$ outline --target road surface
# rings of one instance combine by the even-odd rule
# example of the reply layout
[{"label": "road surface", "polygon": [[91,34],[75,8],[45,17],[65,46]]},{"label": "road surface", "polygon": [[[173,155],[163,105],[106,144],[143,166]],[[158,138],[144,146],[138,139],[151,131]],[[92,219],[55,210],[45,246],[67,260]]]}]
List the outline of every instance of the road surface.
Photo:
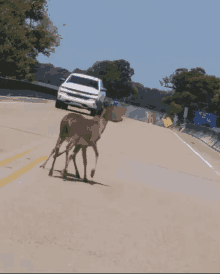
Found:
[{"label": "road surface", "polygon": [[[0,101],[0,172],[0,273],[15,272],[149,272],[220,272],[220,210],[220,178],[219,174],[220,168],[219,154],[192,136],[161,127],[126,118],[120,123],[109,123],[98,144],[100,156],[95,176],[91,182],[85,183],[74,178],[75,170],[70,162],[68,179],[64,181],[59,174],[64,167],[65,155],[58,157],[53,177],[48,176],[52,158],[44,170],[39,168],[54,147],[58,137],[60,121],[68,111],[56,109],[53,101],[34,102],[36,103],[14,101]],[[88,175],[96,157],[91,148],[88,148]],[[77,158],[80,175],[83,175],[82,157],[80,152]]]}]

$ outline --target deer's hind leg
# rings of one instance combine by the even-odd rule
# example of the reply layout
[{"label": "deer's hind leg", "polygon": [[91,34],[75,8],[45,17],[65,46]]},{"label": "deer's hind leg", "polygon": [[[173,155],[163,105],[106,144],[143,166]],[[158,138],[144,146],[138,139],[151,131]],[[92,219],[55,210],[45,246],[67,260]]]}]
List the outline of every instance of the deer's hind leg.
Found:
[{"label": "deer's hind leg", "polygon": [[[63,177],[65,178],[67,175],[67,169],[70,161],[72,157],[72,155],[68,158],[69,151],[75,146],[78,148],[78,146],[79,146],[79,150],[81,146],[82,145],[77,145],[76,146],[77,142],[79,141],[80,137],[77,135],[75,135],[70,141],[66,148],[66,161],[64,169],[62,172]],[[74,151],[74,153],[76,149],[75,147]]]},{"label": "deer's hind leg", "polygon": [[[39,167],[42,168],[44,169],[47,163],[52,156],[55,152],[57,147],[63,143],[64,139],[63,139],[60,137],[59,137],[56,144],[54,149],[52,151],[50,155],[46,161],[44,161],[46,162]],[[59,154],[57,157],[60,156]]]},{"label": "deer's hind leg", "polygon": [[55,163],[57,157],[58,157],[65,152],[66,152],[67,156],[69,151],[68,150],[69,146],[71,146],[71,142],[69,142],[66,148],[66,151],[65,151],[61,153],[59,153],[59,150],[62,144],[65,139],[66,138],[60,138],[60,142],[57,142],[57,144],[54,150],[55,150],[54,160],[53,161],[52,166],[49,173],[49,176],[52,176]]},{"label": "deer's hind leg", "polygon": [[76,156],[76,155],[79,151],[81,149],[81,145],[76,145],[75,150],[74,148],[73,154],[69,156],[69,159],[66,158],[66,163],[65,167],[63,171],[63,176],[65,177],[67,174],[67,169],[71,160],[72,158],[73,160],[74,165],[76,172],[76,177],[79,178],[80,178],[78,170],[76,164],[75,160]]},{"label": "deer's hind leg", "polygon": [[62,143],[60,143],[55,149],[55,153],[53,162],[49,173],[49,176],[52,176],[53,175],[53,171],[56,159],[58,156],[60,147]]}]

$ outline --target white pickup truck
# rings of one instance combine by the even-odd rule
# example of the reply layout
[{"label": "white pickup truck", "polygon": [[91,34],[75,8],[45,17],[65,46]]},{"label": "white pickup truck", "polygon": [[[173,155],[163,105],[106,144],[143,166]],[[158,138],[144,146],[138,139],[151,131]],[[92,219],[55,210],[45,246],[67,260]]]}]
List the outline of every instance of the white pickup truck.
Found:
[{"label": "white pickup truck", "polygon": [[98,78],[83,74],[73,73],[66,79],[62,78],[60,80],[65,80],[61,85],[58,91],[57,95],[56,104],[55,103],[56,108],[62,108],[67,109],[68,105],[81,108],[85,108],[91,111],[91,115],[95,115],[101,111],[102,105],[106,97],[106,90],[103,86],[102,80]]}]

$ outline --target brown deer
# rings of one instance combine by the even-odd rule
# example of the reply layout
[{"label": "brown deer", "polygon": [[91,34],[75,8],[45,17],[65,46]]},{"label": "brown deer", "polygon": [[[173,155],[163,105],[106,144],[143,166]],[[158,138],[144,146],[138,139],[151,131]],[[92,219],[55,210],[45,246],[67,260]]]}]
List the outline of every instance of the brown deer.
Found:
[{"label": "brown deer", "polygon": [[[93,119],[86,118],[79,114],[74,113],[70,113],[65,116],[62,120],[60,126],[60,133],[55,147],[52,151],[50,155],[44,164],[39,167],[45,168],[48,161],[55,152],[54,158],[51,169],[50,168],[49,176],[52,176],[56,158],[66,152],[66,162],[65,167],[62,173],[63,177],[66,177],[69,163],[72,158],[75,167],[76,173],[76,177],[80,178],[78,170],[76,163],[76,156],[82,147],[82,152],[84,168],[84,181],[87,181],[86,170],[87,163],[86,150],[88,146],[91,146],[94,150],[96,157],[95,167],[91,172],[91,177],[94,176],[99,154],[97,147],[97,142],[101,137],[101,135],[104,131],[107,125],[108,121],[115,121],[113,118],[114,108],[110,104],[105,102],[102,112],[100,116],[96,115]],[[59,149],[64,141],[67,141],[68,143],[65,151],[59,153]],[[69,151],[75,146],[74,150],[72,155],[68,159]],[[116,117],[120,120],[121,116],[124,115],[124,111]]]}]

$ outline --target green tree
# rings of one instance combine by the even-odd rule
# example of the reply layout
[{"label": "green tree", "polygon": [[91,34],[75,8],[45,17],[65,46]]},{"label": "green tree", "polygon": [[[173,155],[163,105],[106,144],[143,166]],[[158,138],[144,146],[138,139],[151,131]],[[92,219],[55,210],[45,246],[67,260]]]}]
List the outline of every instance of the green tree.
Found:
[{"label": "green tree", "polygon": [[[159,81],[162,87],[164,84],[164,87],[169,88],[170,88],[174,91],[175,91],[177,87],[176,86],[177,80],[179,76],[180,76],[182,72],[188,72],[188,69],[186,68],[179,68],[175,70],[175,72],[168,77],[167,76],[163,78],[162,77],[162,82],[160,79]],[[192,73],[196,73],[202,75],[206,75],[206,73],[204,69],[200,67],[195,67],[197,68],[193,68],[189,71]]]},{"label": "green tree", "polygon": [[206,75],[206,73],[204,69],[200,67],[195,67],[197,68],[193,68],[189,71],[193,72],[197,72],[203,75]]},{"label": "green tree", "polygon": [[132,84],[131,78],[134,74],[134,70],[130,67],[130,63],[122,59],[121,60],[111,61],[107,60],[94,63],[92,67],[91,67],[87,70],[87,74],[95,76],[101,78],[103,81],[104,86],[107,88],[107,96],[113,98],[121,99],[130,96],[131,94],[135,95],[137,91],[137,90]]},{"label": "green tree", "polygon": [[59,78],[66,78],[72,73],[66,69],[64,69],[60,67],[55,67],[54,65],[45,63],[38,63],[36,69],[35,76],[35,80],[39,82],[48,83],[52,85],[59,86],[64,82]]},{"label": "green tree", "polygon": [[58,35],[57,29],[53,29],[52,33],[48,30],[51,28],[51,22],[46,14],[46,0],[6,0],[0,3],[0,69],[0,76],[16,79],[24,79],[30,81],[34,79],[34,70],[37,64],[36,59],[39,53],[49,56],[54,47],[58,45],[57,39]]},{"label": "green tree", "polygon": [[220,101],[220,90],[219,90],[215,92],[215,94],[211,100],[212,113],[216,115],[218,119],[217,118],[217,123],[219,127],[220,121],[219,122],[220,114],[220,107],[219,109]]},{"label": "green tree", "polygon": [[175,90],[175,78],[176,78],[183,72],[188,72],[188,69],[186,68],[179,68],[175,70],[175,72],[168,77],[167,76],[163,78],[162,77],[162,82],[160,79],[159,81],[162,87],[164,84],[164,87],[168,88],[172,88],[170,89]]},{"label": "green tree", "polygon": [[213,108],[217,113],[218,92],[220,89],[220,79],[214,76],[210,76],[206,75],[204,70],[200,68],[201,69],[192,69],[189,71],[183,71],[179,74],[172,77],[172,88],[174,88],[174,94],[164,99],[163,101],[165,105],[169,106],[169,111],[172,116],[176,112],[181,116],[183,115],[184,107],[189,107],[188,117],[192,122],[196,111],[201,110],[213,113]]}]

